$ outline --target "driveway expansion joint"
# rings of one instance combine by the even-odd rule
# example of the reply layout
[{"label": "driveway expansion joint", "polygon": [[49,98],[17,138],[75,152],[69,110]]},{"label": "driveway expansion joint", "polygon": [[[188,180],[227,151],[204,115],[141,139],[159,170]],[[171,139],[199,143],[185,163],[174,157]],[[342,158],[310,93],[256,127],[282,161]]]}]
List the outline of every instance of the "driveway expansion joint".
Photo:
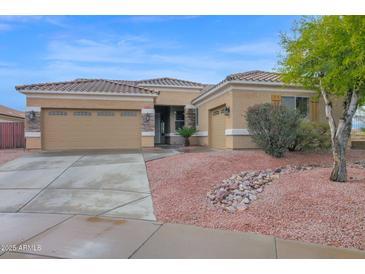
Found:
[{"label": "driveway expansion joint", "polygon": [[274,237],[274,248],[275,258],[278,259],[277,246],[277,239],[278,238]]},{"label": "driveway expansion joint", "polygon": [[54,182],[61,176],[70,168],[78,161],[86,155],[81,155],[81,156],[67,167],[56,177],[48,184],[43,188],[34,196],[28,201],[19,208],[16,212],[19,212],[30,203],[37,197]]},{"label": "driveway expansion joint", "polygon": [[149,194],[145,196],[129,202],[123,204],[115,207],[111,209],[105,211],[94,216],[100,216],[108,213],[109,212],[114,210],[125,206],[133,203],[144,199],[148,197],[149,196],[151,195]]},{"label": "driveway expansion joint", "polygon": [[23,241],[22,241],[18,244],[17,244],[18,246],[25,243],[25,242],[29,241],[34,238],[46,232],[63,223],[74,217],[76,215],[70,215],[72,216],[67,217],[63,220],[55,224],[40,232]]},{"label": "driveway expansion joint", "polygon": [[135,250],[132,253],[128,258],[129,259],[131,259],[145,244],[159,231],[164,224],[155,224],[159,226],[143,243]]},{"label": "driveway expansion joint", "polygon": [[34,253],[28,252],[17,252],[13,251],[15,252],[6,252],[0,255],[0,257],[7,254],[17,254],[38,256],[46,259],[48,258],[49,259],[68,259],[63,257],[58,257],[50,255],[46,255]]}]

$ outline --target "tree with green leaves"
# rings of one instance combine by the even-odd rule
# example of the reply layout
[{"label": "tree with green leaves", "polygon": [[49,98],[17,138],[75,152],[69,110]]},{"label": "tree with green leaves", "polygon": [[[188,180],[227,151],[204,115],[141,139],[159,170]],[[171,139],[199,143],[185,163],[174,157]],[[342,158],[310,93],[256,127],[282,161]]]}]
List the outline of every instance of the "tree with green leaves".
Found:
[{"label": "tree with green leaves", "polygon": [[[346,148],[351,134],[352,124],[352,119],[357,109],[365,100],[365,16],[323,16],[319,17],[305,17],[296,23],[291,34],[282,34],[281,43],[285,53],[280,62],[280,71],[283,75],[283,82],[300,85],[312,90],[318,91],[319,96],[322,96],[325,104],[325,113],[330,127],[332,150],[334,165],[330,178],[332,181],[343,182],[347,181],[346,156]],[[332,100],[343,100],[343,111],[339,120],[336,120],[333,114]]]}]

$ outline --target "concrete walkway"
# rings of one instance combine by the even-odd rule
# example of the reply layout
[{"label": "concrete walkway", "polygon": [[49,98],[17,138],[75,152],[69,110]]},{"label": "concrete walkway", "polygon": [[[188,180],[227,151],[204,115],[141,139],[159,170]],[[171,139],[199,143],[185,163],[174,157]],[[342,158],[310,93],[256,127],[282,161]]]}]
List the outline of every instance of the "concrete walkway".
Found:
[{"label": "concrete walkway", "polygon": [[155,222],[106,217],[95,217],[91,216],[29,213],[11,213],[0,215],[0,242],[4,247],[8,247],[9,251],[3,254],[0,259],[21,258],[139,258],[239,258],[243,259],[250,258],[365,258],[365,253],[357,250],[341,249],[278,239],[273,237],[254,234],[209,229],[186,225],[172,224],[159,224]]}]

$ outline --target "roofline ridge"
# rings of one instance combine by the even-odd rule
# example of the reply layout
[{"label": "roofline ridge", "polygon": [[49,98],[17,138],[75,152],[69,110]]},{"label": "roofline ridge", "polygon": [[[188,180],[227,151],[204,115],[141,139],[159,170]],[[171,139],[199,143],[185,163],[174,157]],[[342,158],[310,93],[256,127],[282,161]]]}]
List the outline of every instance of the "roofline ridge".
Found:
[{"label": "roofline ridge", "polygon": [[192,83],[198,84],[200,85],[204,85],[203,83],[191,81],[189,80],[180,79],[172,77],[156,77],[158,78],[154,78],[139,80],[135,81],[141,83],[143,82],[155,80],[167,79],[181,81]]},{"label": "roofline ridge", "polygon": [[113,80],[105,79],[103,80],[109,82],[119,85],[126,86],[140,89],[151,92],[151,93],[155,93],[159,94],[161,92],[157,91],[151,89],[148,89],[144,87],[136,86],[132,85],[119,82],[115,82],[118,80]]}]

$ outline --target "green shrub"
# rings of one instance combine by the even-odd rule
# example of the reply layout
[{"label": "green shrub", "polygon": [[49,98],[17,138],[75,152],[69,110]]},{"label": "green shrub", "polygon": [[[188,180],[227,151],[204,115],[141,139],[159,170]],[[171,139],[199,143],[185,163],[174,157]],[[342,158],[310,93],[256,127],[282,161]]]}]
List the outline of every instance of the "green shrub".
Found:
[{"label": "green shrub", "polygon": [[294,110],[290,110],[283,106],[277,106],[267,103],[252,106],[248,108],[245,117],[248,123],[248,130],[252,135],[253,141],[267,153],[276,157],[283,157],[284,153],[294,144],[296,138],[296,134],[300,121],[300,116],[298,112]]},{"label": "green shrub", "polygon": [[184,137],[185,141],[185,146],[189,146],[190,144],[189,138],[194,134],[196,133],[196,129],[192,127],[183,127],[177,130],[177,134],[183,137]]},{"label": "green shrub", "polygon": [[293,152],[294,150],[299,151],[318,151],[327,150],[331,148],[331,144],[330,131],[328,124],[324,123],[313,122],[306,120],[302,120],[298,128],[295,143],[290,148]]}]

